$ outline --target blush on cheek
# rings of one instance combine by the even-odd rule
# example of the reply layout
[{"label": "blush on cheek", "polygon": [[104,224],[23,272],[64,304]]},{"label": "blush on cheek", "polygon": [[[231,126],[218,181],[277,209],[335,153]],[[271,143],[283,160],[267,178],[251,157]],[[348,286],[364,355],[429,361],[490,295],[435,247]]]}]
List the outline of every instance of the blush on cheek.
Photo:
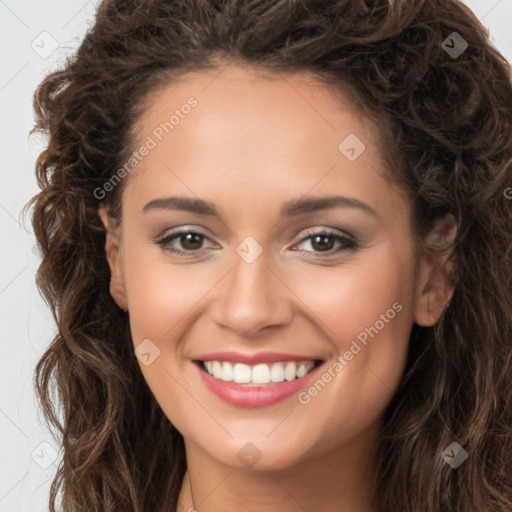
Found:
[{"label": "blush on cheek", "polygon": [[208,290],[207,284],[191,277],[192,271],[187,272],[187,268],[193,268],[177,265],[173,266],[163,258],[164,254],[151,243],[148,247],[126,237],[124,270],[126,287],[128,294],[132,333],[135,344],[146,338],[163,339],[194,305]]},{"label": "blush on cheek", "polygon": [[[173,329],[178,323],[187,313],[194,304],[184,300],[185,295],[181,289],[170,286],[162,289],[154,287],[152,289],[146,288],[146,294],[144,290],[140,290],[140,294],[134,294],[134,297],[130,304],[130,314],[131,326],[134,343],[141,339],[148,338],[163,341],[168,338]],[[150,285],[149,281],[146,285]]]},{"label": "blush on cheek", "polygon": [[375,325],[378,332],[384,329],[388,330],[390,324],[395,323],[403,306],[400,301],[400,297],[405,297],[398,271],[394,269],[391,263],[372,270],[364,268],[347,271],[334,269],[330,274],[320,277],[314,290],[309,290],[297,288],[297,295],[304,297],[309,307],[323,322],[331,337],[339,339],[341,343],[357,338],[360,333],[360,337],[363,342],[366,328],[375,333]]}]

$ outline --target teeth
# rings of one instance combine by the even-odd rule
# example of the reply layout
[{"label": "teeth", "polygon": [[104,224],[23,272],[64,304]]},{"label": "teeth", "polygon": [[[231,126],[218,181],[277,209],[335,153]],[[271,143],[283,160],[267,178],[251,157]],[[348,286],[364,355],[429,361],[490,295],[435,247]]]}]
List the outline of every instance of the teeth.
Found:
[{"label": "teeth", "polygon": [[[251,370],[250,366],[243,364],[237,363],[234,367],[232,372],[233,376],[233,380],[237,383],[251,383]],[[231,366],[231,363],[223,363],[226,367],[227,365]]]},{"label": "teeth", "polygon": [[[252,369],[252,379],[249,379],[255,384],[266,384],[270,383],[271,379],[271,374],[269,366],[266,364],[256,364]],[[243,365],[245,367],[249,369],[249,374],[251,374],[251,370],[249,366]]]},{"label": "teeth", "polygon": [[297,377],[300,377],[298,378],[305,376],[308,372],[309,371],[307,365],[303,364],[301,364],[297,369]]},{"label": "teeth", "polygon": [[220,379],[222,375],[222,367],[221,363],[217,361],[213,361],[212,373],[215,378]]},{"label": "teeth", "polygon": [[287,381],[291,381],[295,379],[296,377],[296,364],[293,362],[288,362],[285,367],[284,370],[284,376]]},{"label": "teeth", "polygon": [[[281,382],[285,380],[285,370],[282,364],[273,364],[270,369],[269,372],[269,378],[272,382],[277,383]],[[292,365],[294,364],[292,363],[286,363]]]},{"label": "teeth", "polygon": [[288,362],[263,363],[252,366],[241,363],[237,363],[233,365],[229,362],[213,361],[203,362],[203,366],[208,373],[214,377],[229,382],[258,386],[259,385],[268,385],[272,383],[279,383],[285,381],[291,381],[304,376],[312,370],[314,366],[314,361],[307,361],[296,363],[292,361]]}]

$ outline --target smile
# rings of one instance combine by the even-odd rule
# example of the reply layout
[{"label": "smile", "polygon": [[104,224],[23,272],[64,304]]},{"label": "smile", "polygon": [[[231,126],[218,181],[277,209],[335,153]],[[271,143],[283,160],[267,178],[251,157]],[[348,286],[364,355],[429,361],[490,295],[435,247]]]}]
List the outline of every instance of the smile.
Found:
[{"label": "smile", "polygon": [[249,408],[270,406],[279,402],[292,395],[299,393],[314,377],[318,373],[318,369],[325,361],[318,359],[288,354],[280,354],[268,352],[255,354],[245,354],[237,352],[221,352],[209,354],[193,360],[198,370],[200,378],[207,389],[224,401],[232,405]]},{"label": "smile", "polygon": [[309,373],[315,367],[315,360],[299,362],[291,361],[286,362],[264,363],[253,365],[238,363],[233,364],[227,361],[218,361],[202,361],[203,367],[212,377],[227,382],[233,382],[237,384],[244,384],[248,386],[253,386],[270,385],[283,382],[285,380],[289,382],[302,377]]}]

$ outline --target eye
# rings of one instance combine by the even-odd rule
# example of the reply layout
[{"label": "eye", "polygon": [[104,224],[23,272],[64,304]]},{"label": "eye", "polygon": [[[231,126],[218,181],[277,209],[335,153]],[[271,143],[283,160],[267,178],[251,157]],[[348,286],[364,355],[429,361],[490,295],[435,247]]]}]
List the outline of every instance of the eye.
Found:
[{"label": "eye", "polygon": [[[306,250],[305,252],[309,252],[318,253],[319,256],[331,256],[343,251],[354,251],[358,248],[358,244],[356,240],[353,236],[335,231],[326,229],[323,229],[319,231],[311,231],[307,232],[307,236],[303,238],[299,243],[299,245],[307,242],[314,249],[311,251]],[[339,245],[336,250],[332,250],[337,241]]]},{"label": "eye", "polygon": [[[343,251],[355,251],[358,247],[356,239],[350,235],[327,229],[323,229],[319,231],[310,230],[304,238],[297,245],[309,243],[313,250],[302,250],[307,253],[312,252],[321,257],[333,255]],[[170,253],[186,256],[194,256],[203,252],[203,244],[205,240],[210,240],[207,236],[197,231],[187,229],[183,229],[168,234],[156,241],[155,243]],[[181,248],[174,246],[178,241]],[[334,251],[333,249],[337,242],[338,246]]]},{"label": "eye", "polygon": [[[199,232],[187,229],[168,234],[156,241],[155,243],[171,253],[187,256],[194,256],[194,255],[202,252],[202,243],[209,238],[205,235]],[[173,246],[174,241],[178,241],[182,248],[180,249]]]}]

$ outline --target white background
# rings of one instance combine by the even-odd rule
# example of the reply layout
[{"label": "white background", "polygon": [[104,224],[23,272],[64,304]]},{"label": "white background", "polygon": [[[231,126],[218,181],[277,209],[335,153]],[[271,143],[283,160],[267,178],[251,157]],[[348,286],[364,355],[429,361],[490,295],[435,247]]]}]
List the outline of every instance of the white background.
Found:
[{"label": "white background", "polygon": [[[42,512],[48,510],[47,501],[50,483],[57,466],[57,447],[36,411],[37,405],[33,388],[33,371],[36,363],[51,339],[54,326],[50,314],[36,290],[34,276],[39,261],[29,220],[24,221],[20,216],[21,207],[37,192],[34,170],[36,157],[44,142],[38,135],[29,138],[28,134],[33,125],[32,95],[42,77],[58,67],[78,46],[88,26],[92,22],[98,0],[59,0],[31,1],[0,0],[0,174],[0,348],[0,512]],[[468,0],[467,3],[490,31],[492,43],[512,62],[512,0]],[[59,45],[50,56],[38,55],[43,51],[41,39],[45,41],[44,49],[52,49],[52,44]]]}]

